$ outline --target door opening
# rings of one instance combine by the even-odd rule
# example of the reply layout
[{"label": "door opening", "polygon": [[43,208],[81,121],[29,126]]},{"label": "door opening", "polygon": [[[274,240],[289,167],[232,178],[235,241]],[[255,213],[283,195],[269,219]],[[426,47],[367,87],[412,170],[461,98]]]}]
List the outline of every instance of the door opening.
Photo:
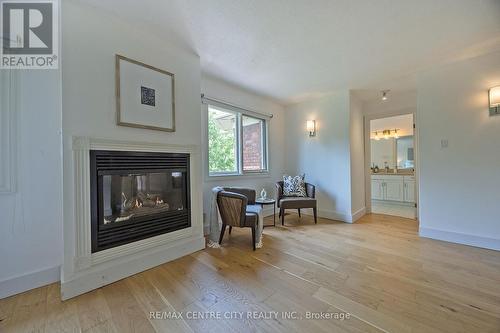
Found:
[{"label": "door opening", "polygon": [[369,163],[366,176],[367,190],[367,205],[372,213],[398,216],[413,219],[417,219],[417,182],[415,170],[416,166],[416,142],[414,113],[387,116],[371,117],[365,118],[365,145],[366,159]]}]

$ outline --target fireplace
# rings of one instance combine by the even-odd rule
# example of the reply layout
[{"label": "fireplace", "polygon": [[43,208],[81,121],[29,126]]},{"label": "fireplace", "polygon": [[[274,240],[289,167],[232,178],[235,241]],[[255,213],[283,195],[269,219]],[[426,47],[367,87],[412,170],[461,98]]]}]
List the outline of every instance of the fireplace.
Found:
[{"label": "fireplace", "polygon": [[90,150],[91,236],[91,249],[92,253],[124,244],[190,227],[191,223],[189,183],[189,154]]}]

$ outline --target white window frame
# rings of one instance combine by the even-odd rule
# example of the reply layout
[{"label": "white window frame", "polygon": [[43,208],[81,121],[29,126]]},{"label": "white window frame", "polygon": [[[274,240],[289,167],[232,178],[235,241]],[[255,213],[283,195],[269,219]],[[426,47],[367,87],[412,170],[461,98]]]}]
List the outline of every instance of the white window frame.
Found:
[{"label": "white window frame", "polygon": [[[207,100],[203,100],[204,110],[204,127],[206,143],[205,158],[206,165],[205,169],[206,175],[208,179],[217,179],[221,177],[233,177],[256,176],[265,176],[269,175],[269,158],[268,154],[269,148],[269,121],[271,117],[264,115],[229,104],[226,104],[218,101],[206,99]],[[237,171],[233,172],[210,172],[209,167],[209,151],[208,128],[208,114],[209,106],[211,106],[222,109],[226,112],[235,114],[236,118],[236,141]],[[243,116],[253,118],[262,121],[263,128],[261,137],[262,157],[262,164],[265,168],[258,170],[243,170]]]}]

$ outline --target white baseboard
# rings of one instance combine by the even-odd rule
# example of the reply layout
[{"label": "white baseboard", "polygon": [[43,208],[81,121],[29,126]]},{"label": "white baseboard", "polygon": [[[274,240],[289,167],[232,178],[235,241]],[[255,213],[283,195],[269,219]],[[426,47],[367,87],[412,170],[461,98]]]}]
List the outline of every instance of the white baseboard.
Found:
[{"label": "white baseboard", "polygon": [[431,228],[419,227],[419,235],[423,237],[450,242],[478,247],[500,251],[500,239],[497,239],[480,236],[464,234],[460,233],[436,229]]},{"label": "white baseboard", "polygon": [[50,268],[9,279],[0,282],[0,299],[4,298],[29,290],[43,286],[49,284],[57,282],[60,280],[60,266],[56,266]]},{"label": "white baseboard", "polygon": [[353,224],[355,222],[365,215],[366,215],[366,207],[362,207],[362,208],[352,214],[352,218],[351,219]]},{"label": "white baseboard", "polygon": [[106,265],[103,267],[99,267],[85,274],[79,275],[68,281],[62,281],[61,286],[61,298],[64,300],[74,297],[92,290],[114,282],[149,269],[167,262],[195,252],[205,248],[205,237],[191,238],[176,245],[164,248],[148,255],[144,257],[138,256],[134,259],[121,262],[112,265]]},{"label": "white baseboard", "polygon": [[352,217],[353,216],[349,214],[331,210],[318,209],[318,216],[320,217],[329,219],[348,223],[352,223],[353,222]]},{"label": "white baseboard", "polygon": [[[318,217],[338,221],[349,223],[353,223],[354,220],[352,215],[346,213],[342,213],[335,211],[331,210],[319,209],[317,211],[317,215]],[[312,209],[301,209],[301,213],[305,215],[313,215],[313,213]]]}]

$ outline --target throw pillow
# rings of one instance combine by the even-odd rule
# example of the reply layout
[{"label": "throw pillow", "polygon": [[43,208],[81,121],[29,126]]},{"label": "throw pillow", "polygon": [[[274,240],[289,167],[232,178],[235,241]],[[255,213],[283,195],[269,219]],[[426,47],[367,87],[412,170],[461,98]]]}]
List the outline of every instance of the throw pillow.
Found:
[{"label": "throw pillow", "polygon": [[305,186],[304,177],[305,179],[305,174],[301,174],[303,175],[298,175],[293,177],[288,175],[284,175],[283,178],[283,195],[286,196],[290,196],[305,197],[307,196]]}]

